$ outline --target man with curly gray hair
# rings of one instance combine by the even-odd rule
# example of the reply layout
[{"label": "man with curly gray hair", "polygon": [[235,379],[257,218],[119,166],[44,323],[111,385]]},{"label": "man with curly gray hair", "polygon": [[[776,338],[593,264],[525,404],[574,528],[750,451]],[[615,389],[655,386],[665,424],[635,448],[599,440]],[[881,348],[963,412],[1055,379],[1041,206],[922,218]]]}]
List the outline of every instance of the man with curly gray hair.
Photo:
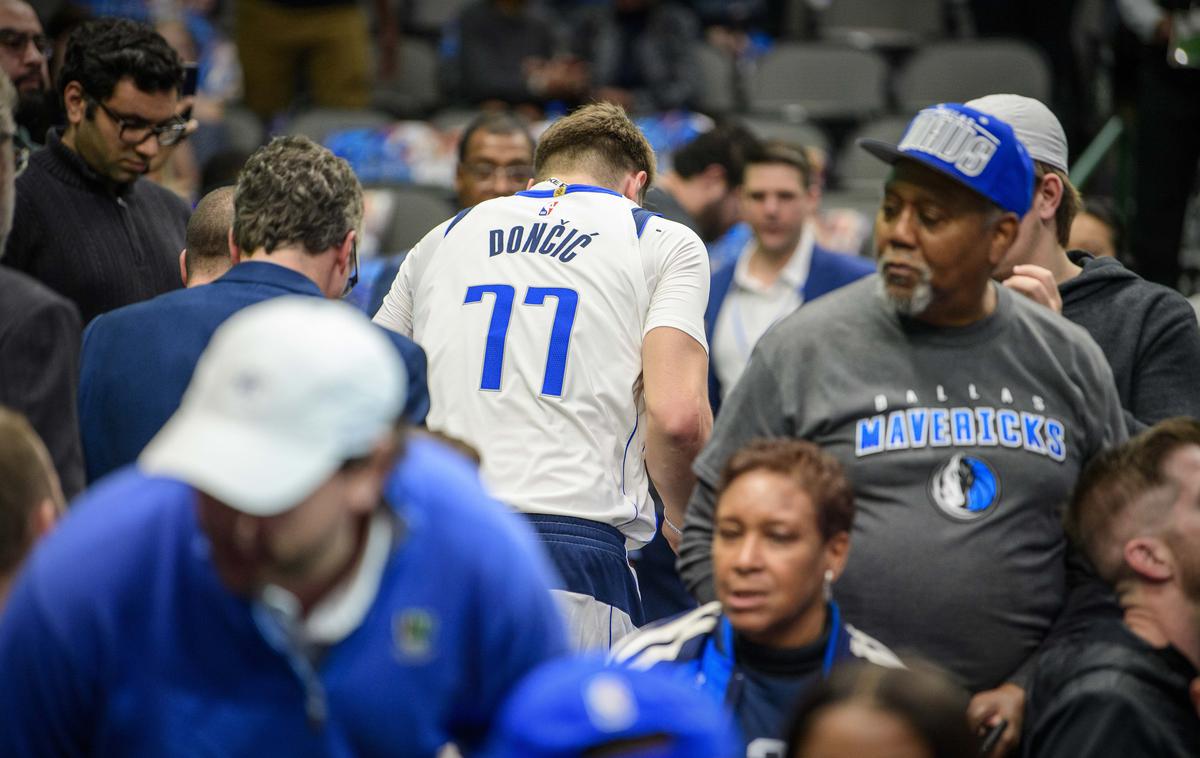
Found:
[{"label": "man with curly gray hair", "polygon": [[[254,153],[243,168],[234,195],[234,218],[229,242],[234,268],[210,284],[173,292],[105,314],[90,324],[84,335],[79,407],[89,482],[133,461],[177,407],[201,352],[219,325],[242,308],[273,297],[292,294],[338,298],[350,291],[357,278],[356,245],[363,214],[362,188],[348,163],[306,137],[279,137]],[[388,332],[405,361],[410,379],[404,417],[414,423],[422,423],[428,408],[424,353],[410,340]]]}]

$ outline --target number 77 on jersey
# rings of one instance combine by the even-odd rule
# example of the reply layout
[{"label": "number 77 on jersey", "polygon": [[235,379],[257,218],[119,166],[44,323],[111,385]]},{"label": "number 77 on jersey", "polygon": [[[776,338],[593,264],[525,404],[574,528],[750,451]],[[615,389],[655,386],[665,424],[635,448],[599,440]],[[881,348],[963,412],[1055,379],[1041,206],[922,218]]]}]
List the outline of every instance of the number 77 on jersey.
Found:
[{"label": "number 77 on jersey", "polygon": [[[557,305],[550,336],[541,394],[546,396],[561,397],[571,333],[577,309],[578,295],[576,291],[568,288],[530,286],[523,301],[523,305],[544,306],[548,296],[556,299]],[[486,391],[499,391],[500,389],[507,334],[512,316],[516,288],[507,284],[487,284],[468,287],[464,304],[481,303],[484,295],[489,293],[494,296],[493,308],[487,336],[480,388]]]}]

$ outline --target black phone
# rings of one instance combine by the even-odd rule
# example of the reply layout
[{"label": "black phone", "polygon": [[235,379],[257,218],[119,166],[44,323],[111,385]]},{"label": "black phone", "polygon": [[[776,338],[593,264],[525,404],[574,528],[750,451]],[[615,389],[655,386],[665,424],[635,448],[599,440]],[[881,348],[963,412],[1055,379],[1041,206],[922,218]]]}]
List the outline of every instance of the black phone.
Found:
[{"label": "black phone", "polygon": [[998,743],[1008,724],[1007,719],[1000,719],[995,725],[988,729],[982,740],[979,751],[979,756],[985,757],[989,755]]}]

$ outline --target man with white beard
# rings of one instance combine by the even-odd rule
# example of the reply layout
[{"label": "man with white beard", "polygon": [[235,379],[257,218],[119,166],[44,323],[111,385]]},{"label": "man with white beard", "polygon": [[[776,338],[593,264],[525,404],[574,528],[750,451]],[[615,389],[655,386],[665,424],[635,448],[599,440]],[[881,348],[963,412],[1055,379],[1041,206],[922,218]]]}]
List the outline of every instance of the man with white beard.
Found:
[{"label": "man with white beard", "polygon": [[1035,173],[1027,151],[1005,123],[973,109],[951,103],[928,108],[917,114],[898,147],[866,140],[861,146],[893,165],[874,226],[878,274],[840,289],[785,318],[761,339],[738,385],[727,397],[709,443],[694,465],[699,482],[690,502],[680,557],[681,574],[688,588],[705,602],[712,599],[711,547],[714,491],[728,455],[755,437],[795,437],[814,441],[840,461],[855,489],[857,513],[848,565],[834,587],[836,601],[864,632],[941,664],[975,695],[969,715],[977,729],[1007,723],[996,756],[1011,750],[1019,735],[1027,666],[1067,600],[1066,540],[1057,515],[1084,464],[1096,453],[1125,439],[1125,427],[1110,369],[1099,349],[1083,330],[989,279],[1016,237],[1019,219],[1030,207]]}]

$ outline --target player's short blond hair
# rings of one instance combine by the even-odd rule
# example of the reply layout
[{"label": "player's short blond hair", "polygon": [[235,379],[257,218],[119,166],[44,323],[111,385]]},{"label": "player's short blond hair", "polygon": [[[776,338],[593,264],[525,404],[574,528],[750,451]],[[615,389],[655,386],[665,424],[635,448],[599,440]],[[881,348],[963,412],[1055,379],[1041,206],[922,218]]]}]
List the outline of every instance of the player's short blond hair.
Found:
[{"label": "player's short blond hair", "polygon": [[539,139],[534,158],[534,172],[537,181],[543,181],[559,173],[575,172],[588,174],[607,187],[615,189],[627,174],[645,171],[647,175],[646,188],[653,183],[655,171],[655,154],[643,133],[629,118],[621,107],[610,103],[595,103],[582,107],[553,123]]}]

